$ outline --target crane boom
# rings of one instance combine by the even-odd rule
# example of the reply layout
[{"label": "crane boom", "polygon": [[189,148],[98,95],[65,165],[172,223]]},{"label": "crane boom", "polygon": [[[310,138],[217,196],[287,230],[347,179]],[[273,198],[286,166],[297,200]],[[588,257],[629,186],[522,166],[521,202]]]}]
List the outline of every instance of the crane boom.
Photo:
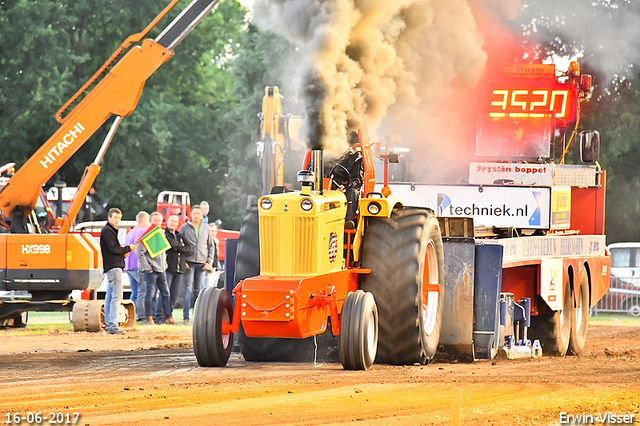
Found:
[{"label": "crane boom", "polygon": [[[146,80],[165,62],[173,56],[173,49],[217,4],[220,0],[193,0],[161,33],[156,40],[145,39],[141,45],[133,46],[87,95],[62,121],[62,125],[16,173],[0,192],[0,209],[8,218],[18,214],[25,216],[35,207],[39,190],[104,123],[113,115],[122,117],[130,114],[135,108]],[[146,34],[151,28],[151,24],[145,31],[129,38],[123,45],[127,44],[141,34]],[[178,2],[174,0],[159,17],[163,16]],[[116,52],[99,72],[105,69],[119,52]],[[88,87],[89,83],[79,93]],[[157,18],[152,24],[157,23]]]}]

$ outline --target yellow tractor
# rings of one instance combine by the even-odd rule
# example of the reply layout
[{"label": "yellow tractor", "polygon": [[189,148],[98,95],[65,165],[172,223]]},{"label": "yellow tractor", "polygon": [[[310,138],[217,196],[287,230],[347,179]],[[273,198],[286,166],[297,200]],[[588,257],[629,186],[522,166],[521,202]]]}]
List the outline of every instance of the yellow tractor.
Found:
[{"label": "yellow tractor", "polygon": [[297,174],[302,190],[287,193],[280,187],[273,193],[262,196],[246,216],[241,228],[236,259],[236,286],[231,296],[225,289],[208,288],[201,292],[196,304],[193,331],[194,352],[200,366],[225,366],[231,354],[234,334],[237,333],[241,352],[248,361],[296,361],[314,349],[315,337],[329,333],[337,337],[339,357],[345,369],[369,369],[374,361],[393,364],[427,363],[434,355],[438,346],[443,306],[444,276],[443,249],[438,220],[430,209],[404,206],[402,198],[390,196],[387,185],[381,193],[374,193],[375,175],[371,142],[364,128],[357,131],[364,168],[364,195],[360,200],[355,229],[345,229],[347,198],[341,190],[331,190],[323,175],[323,151],[311,151],[312,171],[303,170]]}]

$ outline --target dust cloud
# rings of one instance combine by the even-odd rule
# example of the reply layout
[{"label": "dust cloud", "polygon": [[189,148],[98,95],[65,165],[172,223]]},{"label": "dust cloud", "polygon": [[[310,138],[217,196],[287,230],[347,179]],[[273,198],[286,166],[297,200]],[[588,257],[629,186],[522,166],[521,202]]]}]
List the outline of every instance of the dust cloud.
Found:
[{"label": "dust cloud", "polygon": [[[366,122],[374,141],[381,141],[387,136],[399,136],[403,147],[411,150],[416,166],[414,171],[415,179],[425,179],[432,175],[440,176],[439,163],[458,159],[456,154],[467,148],[475,120],[473,110],[475,91],[485,72],[491,53],[486,51],[487,38],[479,24],[489,27],[497,20],[514,19],[521,7],[518,1],[472,0],[255,0],[253,7],[254,23],[262,30],[269,30],[281,34],[298,47],[298,66],[292,72],[298,98],[302,98],[307,114],[306,126],[309,146],[324,148],[329,156],[337,157],[347,149],[347,132]],[[496,43],[498,50],[504,48],[504,44]]]}]

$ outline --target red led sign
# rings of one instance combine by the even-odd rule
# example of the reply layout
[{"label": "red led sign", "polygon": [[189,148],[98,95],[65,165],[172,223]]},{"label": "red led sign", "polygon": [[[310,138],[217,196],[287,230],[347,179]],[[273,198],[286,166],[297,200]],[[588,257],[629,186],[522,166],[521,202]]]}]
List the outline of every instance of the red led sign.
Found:
[{"label": "red led sign", "polygon": [[576,107],[577,97],[575,91],[572,87],[558,85],[553,88],[528,88],[506,89],[496,89],[491,93],[489,116],[493,118],[500,118],[504,117],[517,118],[524,118],[528,117],[539,118],[549,114],[551,112],[555,113],[555,118],[563,122],[568,123],[574,121],[576,117]]}]

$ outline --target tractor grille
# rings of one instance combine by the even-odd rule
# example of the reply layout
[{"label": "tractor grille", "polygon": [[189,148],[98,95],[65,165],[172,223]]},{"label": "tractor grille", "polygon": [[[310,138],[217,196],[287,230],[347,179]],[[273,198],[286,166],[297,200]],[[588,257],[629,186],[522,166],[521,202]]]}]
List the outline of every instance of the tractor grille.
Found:
[{"label": "tractor grille", "polygon": [[293,254],[294,258],[293,267],[293,271],[294,275],[308,275],[315,274],[317,269],[316,250],[317,245],[314,237],[317,235],[317,221],[315,217],[294,217],[294,250]]},{"label": "tractor grille", "polygon": [[318,268],[317,249],[317,217],[298,217],[260,216],[260,238],[261,274],[266,275],[289,276],[303,276],[315,274]]},{"label": "tractor grille", "polygon": [[261,253],[260,251],[261,267],[261,274],[273,275],[277,274],[278,242],[278,224],[277,217],[273,216],[261,216],[259,226]]}]

